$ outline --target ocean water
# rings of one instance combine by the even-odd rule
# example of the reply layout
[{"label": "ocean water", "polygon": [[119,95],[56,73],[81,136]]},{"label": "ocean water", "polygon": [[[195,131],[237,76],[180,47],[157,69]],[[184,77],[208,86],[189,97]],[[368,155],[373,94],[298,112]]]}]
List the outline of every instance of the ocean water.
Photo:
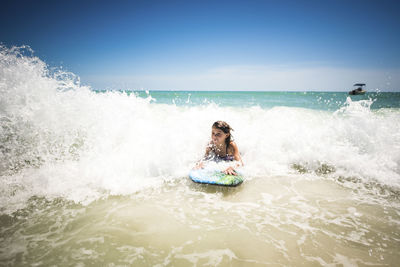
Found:
[{"label": "ocean water", "polygon": [[[400,94],[372,90],[364,96],[349,96],[344,92],[253,92],[101,91],[81,85],[76,75],[48,67],[42,60],[34,56],[28,48],[0,48],[0,266],[396,266],[400,260]],[[247,177],[244,183],[234,189],[195,184],[186,175],[202,155],[210,136],[211,124],[217,120],[226,120],[234,130],[232,134],[239,148],[245,165],[239,170]]]}]

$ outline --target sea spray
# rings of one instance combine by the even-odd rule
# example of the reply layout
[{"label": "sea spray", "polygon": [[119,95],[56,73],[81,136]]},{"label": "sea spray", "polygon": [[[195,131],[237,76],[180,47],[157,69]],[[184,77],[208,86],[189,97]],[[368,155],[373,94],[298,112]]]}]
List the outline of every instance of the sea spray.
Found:
[{"label": "sea spray", "polygon": [[80,85],[78,78],[72,74],[61,70],[51,70],[43,61],[31,55],[25,56],[24,48],[9,48],[1,47],[1,131],[0,135],[1,143],[0,167],[3,209],[13,210],[12,203],[23,204],[30,196],[61,197],[77,201],[90,201],[106,195],[131,194],[149,186],[160,185],[166,179],[185,179],[188,171],[202,157],[209,138],[212,123],[217,120],[227,120],[235,130],[232,134],[237,143],[245,164],[243,171],[249,179],[260,176],[285,175],[304,172],[336,179],[347,177],[356,177],[364,183],[372,182],[398,189],[400,182],[399,166],[400,158],[400,119],[398,110],[385,110],[371,111],[372,100],[353,101],[349,98],[336,112],[283,106],[268,108],[257,106],[248,107],[222,106],[212,103],[192,105],[159,104],[149,91],[145,97],[118,91],[96,92],[89,87]]}]

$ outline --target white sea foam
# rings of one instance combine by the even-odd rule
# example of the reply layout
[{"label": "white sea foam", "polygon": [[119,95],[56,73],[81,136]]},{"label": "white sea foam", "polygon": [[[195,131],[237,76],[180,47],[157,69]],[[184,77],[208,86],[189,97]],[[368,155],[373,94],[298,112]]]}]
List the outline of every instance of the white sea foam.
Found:
[{"label": "white sea foam", "polygon": [[248,108],[232,107],[223,107],[213,104],[182,106],[159,104],[150,97],[144,98],[119,92],[96,93],[89,87],[80,85],[78,76],[58,70],[52,72],[43,61],[29,54],[29,49],[1,47],[0,60],[0,152],[0,181],[2,209],[23,203],[31,196],[62,197],[78,201],[90,201],[109,194],[130,194],[147,187],[162,183],[166,179],[178,179],[186,177],[188,171],[202,155],[210,134],[211,124],[217,120],[226,120],[235,129],[233,135],[241,152],[245,166],[241,171],[249,178],[307,172],[330,177],[356,177],[365,183],[373,181],[377,184],[396,188],[400,188],[400,118],[398,110],[382,110],[371,112],[369,101],[352,101],[348,98],[346,104],[336,113],[298,108],[280,107],[265,109],[256,106]]}]

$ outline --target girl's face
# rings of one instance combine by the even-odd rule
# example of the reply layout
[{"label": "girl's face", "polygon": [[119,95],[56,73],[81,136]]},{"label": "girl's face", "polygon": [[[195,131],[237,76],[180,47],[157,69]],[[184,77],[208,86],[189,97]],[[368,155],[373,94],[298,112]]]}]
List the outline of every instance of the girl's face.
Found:
[{"label": "girl's face", "polygon": [[224,144],[225,140],[229,135],[229,133],[225,133],[221,130],[217,128],[212,127],[211,137],[213,145],[220,145]]}]

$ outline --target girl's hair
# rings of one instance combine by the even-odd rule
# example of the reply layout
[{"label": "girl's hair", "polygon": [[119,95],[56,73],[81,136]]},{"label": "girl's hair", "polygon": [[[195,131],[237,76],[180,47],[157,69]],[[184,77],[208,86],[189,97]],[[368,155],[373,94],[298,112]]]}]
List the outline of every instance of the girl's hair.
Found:
[{"label": "girl's hair", "polygon": [[[225,134],[229,134],[229,136],[225,139],[226,147],[227,149],[229,145],[230,144],[232,135],[231,135],[230,131],[233,130],[229,125],[229,124],[224,121],[217,121],[211,126],[214,128],[216,128],[222,130]],[[233,138],[232,139],[233,141]]]}]

